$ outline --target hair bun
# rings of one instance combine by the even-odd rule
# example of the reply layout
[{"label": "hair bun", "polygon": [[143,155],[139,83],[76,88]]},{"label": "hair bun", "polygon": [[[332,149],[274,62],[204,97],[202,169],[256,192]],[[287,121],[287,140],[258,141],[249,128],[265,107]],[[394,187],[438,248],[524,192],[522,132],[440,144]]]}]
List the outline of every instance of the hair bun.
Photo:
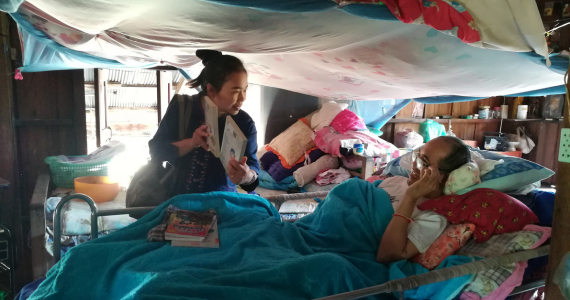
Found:
[{"label": "hair bun", "polygon": [[222,52],[214,50],[209,50],[204,49],[200,50],[196,50],[196,56],[201,59],[204,66],[207,66],[208,63],[212,61],[212,60],[222,56]]}]

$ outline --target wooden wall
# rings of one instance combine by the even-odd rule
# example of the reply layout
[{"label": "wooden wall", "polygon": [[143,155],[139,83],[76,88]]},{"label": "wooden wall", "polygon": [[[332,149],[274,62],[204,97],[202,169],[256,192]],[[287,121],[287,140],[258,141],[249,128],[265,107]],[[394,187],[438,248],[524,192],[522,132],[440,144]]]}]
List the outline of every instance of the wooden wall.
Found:
[{"label": "wooden wall", "polygon": [[[557,172],[558,168],[558,148],[562,121],[546,121],[542,119],[531,119],[523,120],[507,119],[502,122],[498,119],[484,120],[473,120],[455,119],[460,116],[477,113],[479,105],[485,105],[493,107],[500,106],[503,102],[509,105],[509,116],[511,112],[515,97],[494,97],[475,101],[443,104],[429,104],[424,107],[424,118],[416,119],[411,118],[414,107],[417,103],[413,102],[400,111],[393,120],[380,129],[384,132],[382,138],[393,143],[395,133],[407,127],[418,131],[420,122],[437,115],[452,115],[451,123],[454,134],[461,139],[477,141],[481,148],[484,132],[499,132],[517,134],[516,128],[520,126],[526,129],[536,146],[529,154],[523,154],[523,158],[530,160]],[[544,184],[556,185],[556,175],[543,180]],[[447,131],[449,126],[449,120],[436,120],[445,126]],[[526,97],[524,105],[530,100]]]},{"label": "wooden wall", "polygon": [[59,155],[76,155],[87,154],[85,99],[83,70],[71,70],[31,73],[24,73],[24,80],[15,82],[14,91],[14,119],[17,154],[16,170],[19,175],[15,179],[12,188],[17,190],[18,198],[12,199],[17,205],[17,217],[19,222],[12,225],[20,227],[18,239],[19,249],[18,287],[28,283],[32,280],[31,275],[31,254],[27,246],[27,234],[30,228],[29,205],[37,178],[41,172],[49,172],[49,167],[44,161],[45,157]]},{"label": "wooden wall", "polygon": [[[383,137],[386,141],[394,142],[394,133],[402,130],[407,127],[412,129],[418,131],[420,122],[423,122],[427,118],[432,118],[439,115],[450,115],[455,119],[451,119],[452,129],[456,136],[464,140],[475,140],[480,142],[483,138],[483,132],[494,132],[499,130],[499,120],[468,120],[456,119],[463,115],[471,115],[477,113],[479,106],[484,105],[493,107],[501,105],[504,100],[502,96],[473,101],[441,104],[428,104],[424,106],[423,119],[412,119],[412,114],[414,107],[417,103],[413,101],[399,112],[394,119],[380,129],[385,133]],[[449,121],[440,120],[440,122],[448,129]]]},{"label": "wooden wall", "polygon": [[0,51],[0,177],[10,181],[11,185],[3,197],[0,197],[0,222],[9,227],[15,236],[18,255],[16,274],[16,281],[18,289],[32,280],[31,263],[31,255],[28,245],[28,234],[30,226],[29,205],[37,178],[40,172],[49,172],[49,168],[44,162],[45,157],[56,155],[75,155],[86,154],[87,150],[85,116],[85,96],[83,70],[30,73],[23,73],[24,81],[14,81],[14,71],[19,65],[21,55],[16,25],[7,14],[0,13],[0,37],[2,44],[13,51]]},{"label": "wooden wall", "polygon": [[[256,124],[258,135],[264,136],[265,144],[268,144],[274,138],[293,124],[299,119],[304,117],[318,110],[319,106],[319,101],[317,97],[310,96],[276,88],[261,86],[261,105],[260,120],[261,124]],[[259,148],[264,145],[258,145]]]}]

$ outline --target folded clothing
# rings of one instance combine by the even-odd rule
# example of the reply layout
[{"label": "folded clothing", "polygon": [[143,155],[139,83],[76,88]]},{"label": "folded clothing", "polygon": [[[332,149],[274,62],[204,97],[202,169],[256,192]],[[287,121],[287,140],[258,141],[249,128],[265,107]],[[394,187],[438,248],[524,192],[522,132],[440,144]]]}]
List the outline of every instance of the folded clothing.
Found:
[{"label": "folded clothing", "polygon": [[316,179],[317,184],[321,185],[322,186],[332,184],[338,184],[350,179],[351,176],[349,172],[345,169],[341,167],[342,168],[336,169],[330,169],[322,170],[318,175]]},{"label": "folded clothing", "polygon": [[359,140],[361,144],[367,143],[369,147],[372,146],[391,154],[393,152],[398,150],[394,145],[375,136],[368,131],[349,131],[342,134],[337,133],[330,127],[326,127],[315,132],[315,143],[317,147],[326,153],[341,157],[343,156],[340,151],[342,140]]},{"label": "folded clothing", "polygon": [[305,159],[298,162],[291,168],[286,168],[282,163],[278,156],[273,151],[269,151],[260,158],[260,162],[262,169],[267,171],[267,172],[276,182],[280,182],[286,178],[293,175],[294,172],[305,165],[305,161],[308,160],[307,165],[314,162],[324,155],[324,152],[318,149],[312,149],[308,154],[308,159],[305,156]]},{"label": "folded clothing", "polygon": [[267,171],[261,170],[259,176],[259,186],[267,189],[274,190],[279,190],[286,191],[290,189],[298,187],[297,183],[292,175],[278,182],[274,180],[274,179]]},{"label": "folded clothing", "polygon": [[321,170],[328,169],[336,169],[339,167],[339,163],[338,159],[330,155],[324,155],[315,162],[306,166],[301,167],[292,174],[300,187],[302,187],[315,179]]},{"label": "folded clothing", "polygon": [[353,112],[347,109],[345,109],[339,113],[331,123],[330,126],[340,133],[344,134],[349,131],[364,130],[368,130],[365,124],[363,119]]}]

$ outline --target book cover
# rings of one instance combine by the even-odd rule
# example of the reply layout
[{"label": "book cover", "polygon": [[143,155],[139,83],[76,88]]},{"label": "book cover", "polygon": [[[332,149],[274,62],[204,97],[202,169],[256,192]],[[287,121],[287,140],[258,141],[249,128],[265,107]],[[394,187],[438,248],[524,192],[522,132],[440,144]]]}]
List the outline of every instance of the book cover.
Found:
[{"label": "book cover", "polygon": [[219,248],[220,243],[219,240],[219,234],[218,232],[217,219],[212,226],[207,236],[204,240],[200,242],[192,241],[188,241],[174,240],[171,242],[171,246],[176,247],[187,247],[210,248]]},{"label": "book cover", "polygon": [[210,147],[210,151],[215,157],[220,158],[219,132],[218,125],[218,108],[212,101],[208,96],[205,96],[205,103],[204,108],[205,120],[206,126],[207,124],[210,135],[207,139],[208,146]]},{"label": "book cover", "polygon": [[223,136],[220,158],[222,164],[227,171],[230,160],[234,158],[240,163],[244,155],[247,143],[247,139],[243,133],[237,125],[231,116],[227,116]]},{"label": "book cover", "polygon": [[172,214],[171,219],[167,228],[165,231],[165,238],[171,238],[196,237],[205,238],[216,218],[215,210],[211,210],[201,213],[183,210],[179,210]]}]

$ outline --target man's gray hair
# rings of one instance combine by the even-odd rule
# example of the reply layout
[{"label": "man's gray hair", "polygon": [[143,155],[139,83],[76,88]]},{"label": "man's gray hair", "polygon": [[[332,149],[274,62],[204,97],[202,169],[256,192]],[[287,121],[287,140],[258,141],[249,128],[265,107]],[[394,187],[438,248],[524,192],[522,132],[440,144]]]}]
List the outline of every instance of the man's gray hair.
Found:
[{"label": "man's gray hair", "polygon": [[459,168],[470,161],[471,157],[470,151],[468,146],[460,139],[456,137],[446,136],[441,136],[436,139],[442,139],[448,144],[449,144],[451,149],[449,154],[445,158],[441,159],[438,165],[439,169],[447,172],[451,172]]}]

